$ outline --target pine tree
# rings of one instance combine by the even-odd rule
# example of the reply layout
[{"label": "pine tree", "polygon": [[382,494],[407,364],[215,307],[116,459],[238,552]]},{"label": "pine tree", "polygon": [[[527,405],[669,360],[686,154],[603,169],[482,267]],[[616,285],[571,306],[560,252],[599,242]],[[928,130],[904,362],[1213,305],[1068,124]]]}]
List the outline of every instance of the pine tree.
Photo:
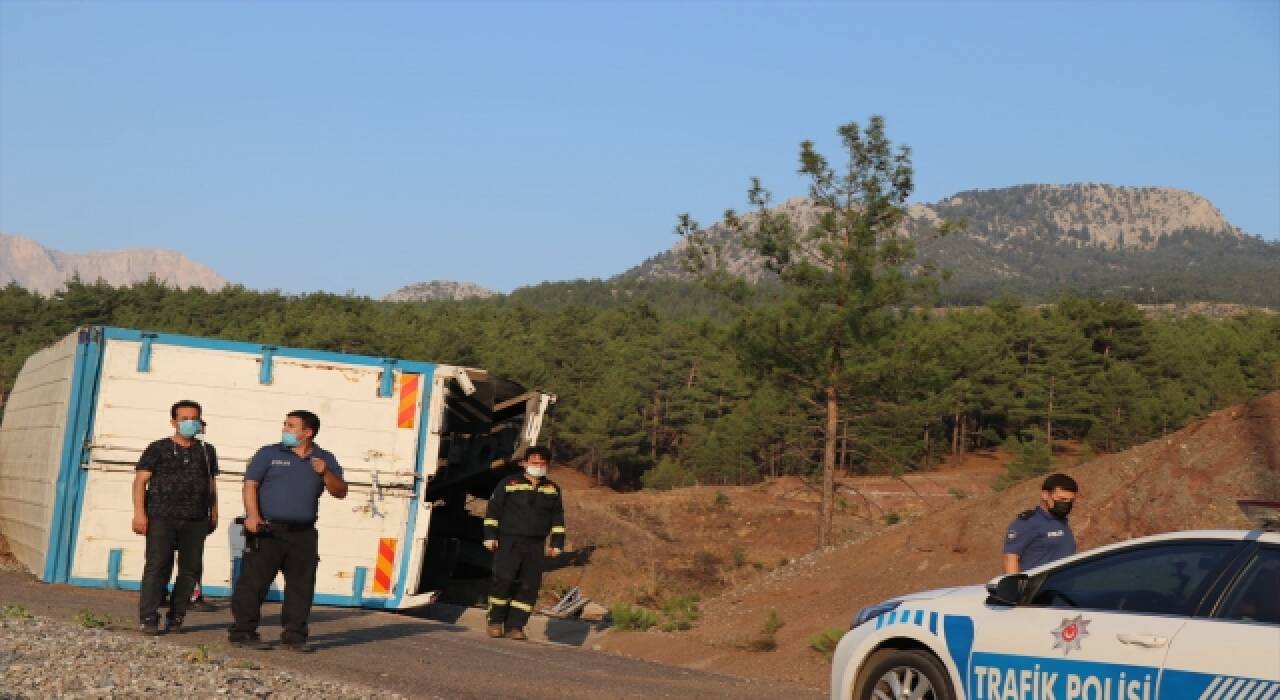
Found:
[{"label": "pine tree", "polygon": [[[771,210],[771,194],[754,178],[747,197],[757,212],[749,220],[727,211],[723,225],[739,234],[788,291],[780,304],[747,308],[738,323],[734,341],[748,366],[792,388],[800,399],[818,404],[823,412],[822,489],[816,542],[819,548],[831,545],[835,466],[842,425],[840,413],[849,372],[879,340],[892,332],[900,317],[900,309],[917,293],[931,289],[932,271],[926,266],[909,275],[906,267],[915,258],[912,242],[900,234],[907,200],[914,187],[909,148],[901,147],[895,152],[886,134],[882,117],[874,116],[865,131],[855,122],[837,129],[848,161],[839,171],[807,141],[801,143],[799,172],[809,180],[809,195],[819,211],[816,223],[802,230],[787,215]],[[706,232],[685,214],[676,230],[686,238],[688,261],[728,294],[741,294],[744,285],[731,279],[726,263],[717,256]]]}]

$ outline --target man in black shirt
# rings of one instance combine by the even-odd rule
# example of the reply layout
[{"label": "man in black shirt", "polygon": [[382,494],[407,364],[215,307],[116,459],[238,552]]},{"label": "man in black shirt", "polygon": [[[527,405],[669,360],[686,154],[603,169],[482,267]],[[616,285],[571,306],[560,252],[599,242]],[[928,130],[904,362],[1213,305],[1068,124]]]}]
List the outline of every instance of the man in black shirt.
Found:
[{"label": "man in black shirt", "polygon": [[173,436],[152,442],[143,452],[136,467],[133,489],[133,532],[146,537],[145,563],[140,587],[139,614],[142,633],[150,635],[160,634],[158,610],[173,569],[174,552],[177,551],[178,571],[166,627],[170,632],[180,632],[193,589],[201,571],[205,538],[217,527],[218,511],[215,476],[219,473],[214,447],[195,438],[204,426],[200,404],[185,399],[170,407]]}]

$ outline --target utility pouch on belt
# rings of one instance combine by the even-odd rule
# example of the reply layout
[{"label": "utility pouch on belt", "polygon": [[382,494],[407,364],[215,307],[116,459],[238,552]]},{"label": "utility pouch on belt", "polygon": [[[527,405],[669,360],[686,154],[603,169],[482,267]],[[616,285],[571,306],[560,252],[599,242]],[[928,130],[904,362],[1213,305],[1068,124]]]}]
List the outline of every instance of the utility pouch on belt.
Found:
[{"label": "utility pouch on belt", "polygon": [[234,519],[235,523],[241,525],[244,538],[246,551],[259,552],[261,539],[270,535],[270,523],[264,519],[257,533],[250,532],[243,527],[246,517],[242,516]]}]

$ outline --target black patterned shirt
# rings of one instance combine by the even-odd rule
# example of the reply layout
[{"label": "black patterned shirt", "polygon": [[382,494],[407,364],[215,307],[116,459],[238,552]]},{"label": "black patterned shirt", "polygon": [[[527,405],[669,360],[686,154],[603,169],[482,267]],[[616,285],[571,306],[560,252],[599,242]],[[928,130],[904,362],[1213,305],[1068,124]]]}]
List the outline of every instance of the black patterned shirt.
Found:
[{"label": "black patterned shirt", "polygon": [[170,518],[189,520],[207,519],[211,506],[210,479],[219,473],[216,452],[212,445],[197,440],[189,447],[182,447],[170,437],[152,442],[141,455],[135,470],[151,472],[146,499],[146,512],[148,517]]}]

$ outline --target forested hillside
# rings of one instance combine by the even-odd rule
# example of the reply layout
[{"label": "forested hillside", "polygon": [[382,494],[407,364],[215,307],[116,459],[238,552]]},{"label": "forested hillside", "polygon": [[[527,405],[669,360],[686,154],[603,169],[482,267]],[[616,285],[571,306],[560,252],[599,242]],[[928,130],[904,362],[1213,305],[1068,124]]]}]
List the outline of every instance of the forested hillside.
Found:
[{"label": "forested hillside", "polygon": [[[670,289],[676,314],[599,289],[614,305],[575,303],[571,284],[488,300],[412,304],[324,294],[292,296],[233,287],[217,292],[169,289],[155,282],[122,288],[73,282],[66,291],[46,299],[13,285],[0,290],[0,393],[6,393],[26,356],[82,324],[102,324],[239,340],[479,366],[561,396],[547,431],[558,458],[619,487],[664,487],[689,483],[748,483],[773,474],[810,474],[818,460],[820,429],[818,407],[745,370],[726,342],[732,326],[714,313],[715,302],[681,286]],[[1033,466],[1046,450],[1045,429],[1057,439],[1081,438],[1097,451],[1114,451],[1149,439],[1222,406],[1280,387],[1280,316],[1256,314],[1218,321],[1198,317],[1149,321],[1127,302],[1066,297],[1051,307],[1029,308],[1007,300],[970,310],[912,313],[899,332],[868,354],[876,360],[852,369],[848,380],[868,389],[857,394],[876,397],[873,405],[847,405],[840,464],[847,471],[866,473],[929,469],[948,453],[1008,442],[1023,454],[1022,464]]]}]

